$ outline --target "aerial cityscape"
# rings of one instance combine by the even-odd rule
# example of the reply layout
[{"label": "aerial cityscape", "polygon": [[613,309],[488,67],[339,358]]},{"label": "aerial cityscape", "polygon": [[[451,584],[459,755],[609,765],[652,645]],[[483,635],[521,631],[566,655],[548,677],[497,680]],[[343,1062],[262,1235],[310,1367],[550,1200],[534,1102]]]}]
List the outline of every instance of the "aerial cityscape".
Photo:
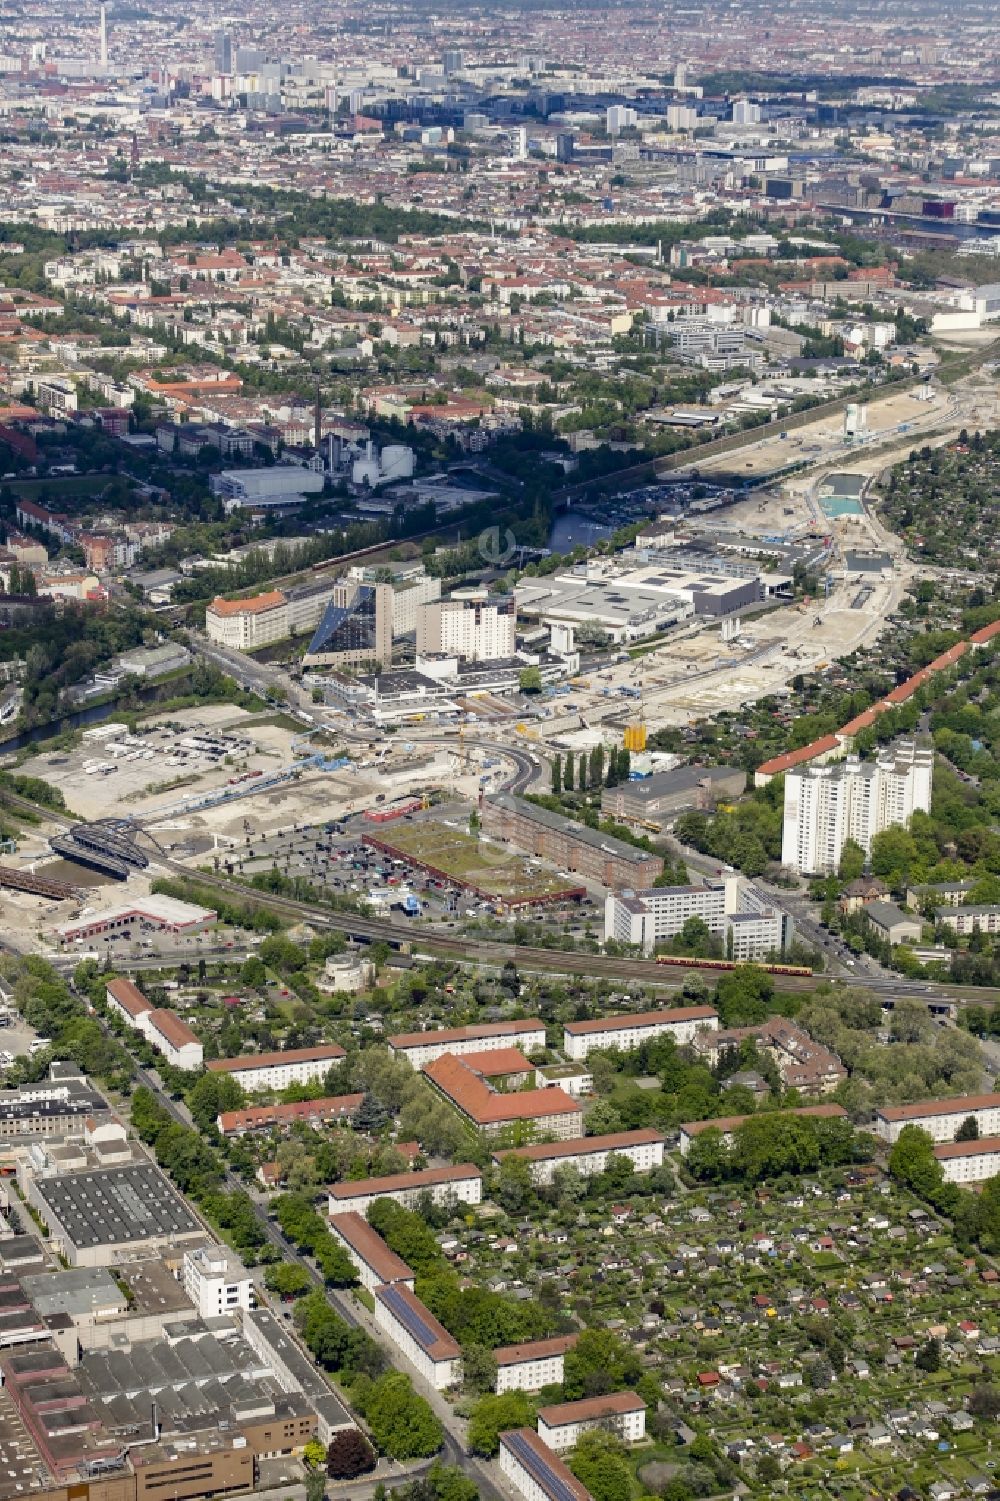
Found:
[{"label": "aerial cityscape", "polygon": [[1000,32],[996,5],[618,2],[262,7],[9,0],[0,8],[0,1501],[729,1501],[1000,1501]]}]

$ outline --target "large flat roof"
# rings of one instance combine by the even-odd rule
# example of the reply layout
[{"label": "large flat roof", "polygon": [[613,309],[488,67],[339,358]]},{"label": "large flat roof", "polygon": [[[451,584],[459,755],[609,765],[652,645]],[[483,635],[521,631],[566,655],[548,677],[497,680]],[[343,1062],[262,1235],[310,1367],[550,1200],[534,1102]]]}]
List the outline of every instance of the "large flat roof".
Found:
[{"label": "large flat roof", "polygon": [[198,1221],[160,1171],[151,1164],[141,1162],[35,1180],[35,1191],[41,1201],[41,1216],[62,1226],[73,1245],[81,1249],[203,1232]]}]

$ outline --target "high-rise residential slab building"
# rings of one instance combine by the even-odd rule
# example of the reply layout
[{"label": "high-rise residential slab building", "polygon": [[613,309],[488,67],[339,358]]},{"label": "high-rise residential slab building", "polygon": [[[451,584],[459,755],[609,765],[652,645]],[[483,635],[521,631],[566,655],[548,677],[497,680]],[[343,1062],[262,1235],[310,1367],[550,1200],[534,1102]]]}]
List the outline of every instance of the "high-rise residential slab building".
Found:
[{"label": "high-rise residential slab building", "polygon": [[845,844],[851,839],[869,854],[874,836],[894,825],[906,826],[916,811],[930,812],[933,752],[911,740],[899,740],[882,749],[874,761],[862,761],[854,754],[838,762],[793,769],[785,777],[782,864],[803,874],[828,874],[837,871]]},{"label": "high-rise residential slab building", "polygon": [[424,604],[418,608],[416,624],[416,651],[420,655],[442,653],[473,661],[499,660],[513,658],[515,651],[516,606],[513,596],[489,595],[483,590],[456,591],[449,599]]}]

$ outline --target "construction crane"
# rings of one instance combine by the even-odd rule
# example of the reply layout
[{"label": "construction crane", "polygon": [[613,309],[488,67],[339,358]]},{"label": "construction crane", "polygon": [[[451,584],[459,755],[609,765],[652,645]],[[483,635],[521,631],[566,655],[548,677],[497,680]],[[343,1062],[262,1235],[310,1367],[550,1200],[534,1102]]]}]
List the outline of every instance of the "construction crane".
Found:
[{"label": "construction crane", "polygon": [[647,742],[647,733],[644,708],[644,682],[640,667],[638,679],[639,693],[638,717],[625,725],[623,743],[624,749],[631,753],[641,753],[645,751]]}]

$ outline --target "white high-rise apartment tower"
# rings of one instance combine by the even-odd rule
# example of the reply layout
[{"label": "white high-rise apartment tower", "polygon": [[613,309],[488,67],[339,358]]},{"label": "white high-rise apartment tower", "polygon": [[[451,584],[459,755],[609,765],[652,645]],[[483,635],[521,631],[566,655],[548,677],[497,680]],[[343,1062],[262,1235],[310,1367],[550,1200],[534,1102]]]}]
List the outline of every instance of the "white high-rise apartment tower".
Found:
[{"label": "white high-rise apartment tower", "polygon": [[882,749],[876,760],[863,762],[854,754],[839,762],[790,770],[785,776],[782,864],[803,874],[830,874],[837,870],[846,840],[852,839],[868,854],[874,837],[890,826],[908,824],[915,811],[930,812],[933,762],[933,751],[910,740],[900,740]]},{"label": "white high-rise apartment tower", "polygon": [[102,4],[100,8],[99,33],[99,60],[102,68],[106,68],[108,63],[108,47],[107,26],[106,7]]}]

